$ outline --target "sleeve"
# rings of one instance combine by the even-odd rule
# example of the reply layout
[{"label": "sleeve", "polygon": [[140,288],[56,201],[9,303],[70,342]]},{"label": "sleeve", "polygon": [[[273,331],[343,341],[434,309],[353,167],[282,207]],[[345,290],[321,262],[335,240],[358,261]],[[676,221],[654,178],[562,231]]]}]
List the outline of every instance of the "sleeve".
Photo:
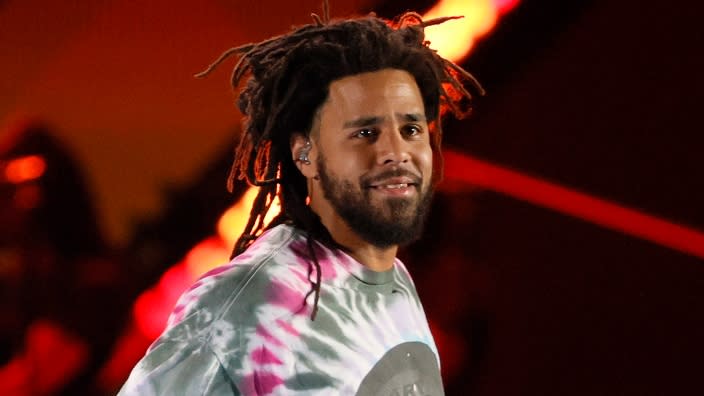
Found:
[{"label": "sleeve", "polygon": [[117,396],[196,395],[216,395],[229,396],[240,395],[239,390],[232,382],[214,353],[205,345],[199,345],[194,348],[174,342],[166,342],[156,346],[139,362]]},{"label": "sleeve", "polygon": [[172,313],[166,329],[153,345],[148,349],[147,353],[133,369],[128,379],[118,394],[119,396],[194,395],[241,395],[209,343],[213,321],[230,292],[219,282],[217,277],[213,276],[199,280],[186,292],[181,296]]},{"label": "sleeve", "polygon": [[240,395],[241,373],[245,350],[242,346],[258,325],[251,313],[263,302],[265,286],[269,284],[269,278],[265,271],[259,271],[265,261],[251,258],[245,263],[239,263],[217,268],[205,275],[180,297],[170,317],[166,328],[158,340],[148,349],[147,353],[133,369],[128,379],[118,394],[119,396],[186,395]]}]

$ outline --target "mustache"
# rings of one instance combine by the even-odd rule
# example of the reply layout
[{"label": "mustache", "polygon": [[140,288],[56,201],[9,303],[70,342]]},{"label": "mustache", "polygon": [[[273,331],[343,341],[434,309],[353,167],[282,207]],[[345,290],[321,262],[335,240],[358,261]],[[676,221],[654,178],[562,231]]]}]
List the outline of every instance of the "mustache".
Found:
[{"label": "mustache", "polygon": [[375,175],[363,177],[361,179],[361,184],[364,186],[368,186],[391,178],[400,177],[405,177],[410,179],[414,184],[421,185],[422,183],[422,178],[421,176],[410,171],[405,169],[398,168],[394,169],[387,170]]}]

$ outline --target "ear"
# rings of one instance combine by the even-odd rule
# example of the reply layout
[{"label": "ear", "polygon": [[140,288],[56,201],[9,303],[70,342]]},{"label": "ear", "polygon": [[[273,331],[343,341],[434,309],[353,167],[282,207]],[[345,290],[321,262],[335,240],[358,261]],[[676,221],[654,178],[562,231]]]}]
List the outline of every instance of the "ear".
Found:
[{"label": "ear", "polygon": [[316,168],[311,158],[312,144],[309,138],[301,133],[293,133],[290,140],[290,146],[292,159],[301,173],[307,178],[314,178],[317,174]]}]

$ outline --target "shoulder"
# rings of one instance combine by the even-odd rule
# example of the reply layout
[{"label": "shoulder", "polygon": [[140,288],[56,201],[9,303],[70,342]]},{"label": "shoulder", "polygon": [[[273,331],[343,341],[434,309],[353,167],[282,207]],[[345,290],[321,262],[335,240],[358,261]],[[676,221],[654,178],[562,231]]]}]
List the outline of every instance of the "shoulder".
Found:
[{"label": "shoulder", "polygon": [[292,227],[282,225],[268,231],[257,239],[248,250],[234,258],[231,262],[207,273],[197,281],[181,296],[172,313],[164,336],[170,338],[179,338],[184,336],[181,330],[187,330],[188,336],[193,337],[195,332],[204,337],[208,337],[214,325],[224,321],[230,325],[234,323],[239,327],[249,327],[262,320],[260,313],[284,302],[290,305],[289,301],[291,294],[286,291],[296,290],[308,287],[306,259],[299,254],[300,246],[305,246],[305,236]]},{"label": "shoulder", "polygon": [[411,285],[411,286],[415,288],[411,275],[407,268],[400,259],[396,258],[394,264],[394,271],[395,277],[398,282],[407,283]]}]

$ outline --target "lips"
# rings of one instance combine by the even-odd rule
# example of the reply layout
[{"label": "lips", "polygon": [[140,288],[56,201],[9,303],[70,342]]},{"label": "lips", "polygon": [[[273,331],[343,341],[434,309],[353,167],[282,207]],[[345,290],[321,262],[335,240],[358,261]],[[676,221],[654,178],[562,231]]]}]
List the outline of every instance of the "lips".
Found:
[{"label": "lips", "polygon": [[380,180],[373,182],[368,185],[369,188],[386,189],[397,189],[406,188],[410,186],[415,186],[419,185],[419,181],[409,177],[393,177]]},{"label": "lips", "polygon": [[365,188],[373,191],[382,192],[387,195],[401,197],[407,197],[417,192],[422,182],[422,178],[408,170],[402,169],[388,170],[372,177],[367,178],[363,184]]},{"label": "lips", "polygon": [[375,186],[372,188],[379,188],[394,189],[398,189],[405,188],[409,186],[409,184],[401,183],[403,184],[389,184],[385,185]]}]

